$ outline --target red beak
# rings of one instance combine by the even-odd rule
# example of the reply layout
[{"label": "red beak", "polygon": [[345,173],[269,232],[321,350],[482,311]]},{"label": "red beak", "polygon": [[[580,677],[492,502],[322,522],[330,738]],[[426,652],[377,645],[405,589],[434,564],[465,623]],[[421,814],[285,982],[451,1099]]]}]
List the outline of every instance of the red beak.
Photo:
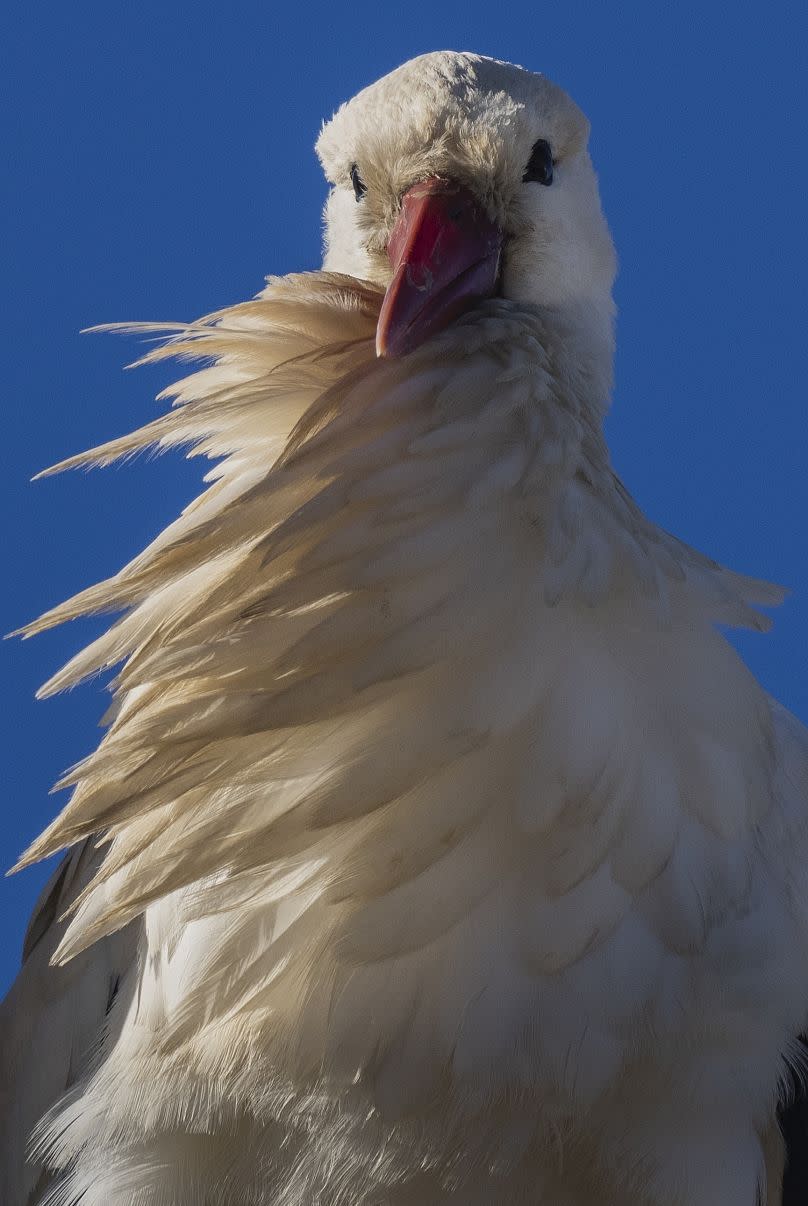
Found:
[{"label": "red beak", "polygon": [[492,296],[497,286],[502,233],[470,191],[453,180],[431,177],[411,187],[402,199],[401,211],[388,243],[388,254],[394,274],[385,294],[377,326],[376,347],[378,357],[398,357],[411,351],[481,299]]}]

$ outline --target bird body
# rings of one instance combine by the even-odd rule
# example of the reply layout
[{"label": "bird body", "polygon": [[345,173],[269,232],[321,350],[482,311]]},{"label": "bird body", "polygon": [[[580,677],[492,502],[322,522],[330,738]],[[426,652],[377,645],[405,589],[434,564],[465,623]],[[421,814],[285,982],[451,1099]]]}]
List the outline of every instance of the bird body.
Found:
[{"label": "bird body", "polygon": [[[108,730],[97,751],[66,777],[73,798],[24,860],[73,846],[68,870],[45,897],[29,940],[30,954],[3,1012],[6,1095],[19,1104],[5,1139],[11,1206],[378,1205],[755,1206],[759,1192],[779,1203],[783,1156],[775,1115],[808,1011],[808,733],[756,683],[717,626],[768,626],[758,607],[779,601],[778,589],[726,570],[648,521],[612,470],[601,426],[611,390],[613,259],[578,109],[543,77],[467,54],[416,59],[342,108],[318,144],[332,184],[324,271],[271,280],[260,297],[178,329],[145,359],[205,359],[207,365],[168,390],[175,408],[140,431],[65,463],[105,463],[147,447],[185,446],[216,461],[206,492],[121,573],[45,615],[31,631],[100,609],[124,614],[46,686],[55,691],[118,664]],[[77,1013],[88,1021],[68,1068],[26,1098],[48,995],[61,1059]],[[446,206],[447,178],[471,216],[460,252],[423,242]],[[537,136],[554,148],[552,188],[521,179]],[[494,247],[502,246],[497,297],[479,285]],[[28,1130],[43,1113],[30,1164],[21,1157]]]}]

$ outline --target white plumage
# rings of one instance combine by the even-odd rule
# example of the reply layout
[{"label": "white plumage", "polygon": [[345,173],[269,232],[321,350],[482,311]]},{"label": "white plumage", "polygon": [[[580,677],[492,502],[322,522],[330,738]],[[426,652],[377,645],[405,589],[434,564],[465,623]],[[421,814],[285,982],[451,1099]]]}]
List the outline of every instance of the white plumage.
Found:
[{"label": "white plumage", "polygon": [[[272,280],[259,298],[177,329],[147,358],[212,361],[167,391],[176,406],[145,429],[61,465],[108,462],[154,444],[215,458],[205,493],[125,569],[40,619],[29,632],[96,610],[124,614],[45,687],[55,691],[119,663],[108,730],[97,751],[66,777],[73,798],[23,861],[75,847],[31,925],[28,958],[3,1010],[3,1157],[7,1206],[379,1206],[506,1206],[754,1206],[759,1192],[779,1202],[782,1155],[774,1113],[808,1009],[808,733],[758,686],[715,625],[767,626],[757,607],[778,602],[779,590],[729,572],[653,525],[612,472],[601,427],[611,391],[614,258],[586,148],[587,122],[569,99],[543,77],[478,56],[440,53],[413,60],[342,107],[318,145],[330,183],[324,271]],[[374,346],[403,195],[430,179],[458,181],[504,239],[498,288],[404,356],[376,357]],[[522,181],[536,139],[553,147],[553,186]],[[356,164],[365,191],[357,203],[350,174]],[[29,1164],[22,1148],[38,1122]]]}]

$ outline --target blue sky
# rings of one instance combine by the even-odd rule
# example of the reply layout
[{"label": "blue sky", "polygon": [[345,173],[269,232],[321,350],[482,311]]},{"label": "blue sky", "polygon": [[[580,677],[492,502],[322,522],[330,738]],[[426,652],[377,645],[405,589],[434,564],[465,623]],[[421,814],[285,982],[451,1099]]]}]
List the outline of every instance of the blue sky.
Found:
[{"label": "blue sky", "polygon": [[[1,601],[4,632],[122,564],[168,521],[196,490],[200,469],[174,457],[28,484],[37,468],[150,418],[165,372],[120,372],[137,351],[132,341],[77,333],[91,323],[122,318],[187,319],[257,292],[265,274],[317,267],[324,186],[311,148],[321,121],[341,101],[406,58],[429,49],[471,49],[545,71],[575,96],[593,122],[592,148],[620,258],[617,388],[609,430],[615,465],[652,518],[731,566],[785,583],[794,590],[769,636],[742,636],[737,644],[765,685],[808,721],[805,632],[808,628],[806,292],[808,117],[804,91],[806,19],[796,4],[506,3],[411,0],[406,4],[141,3],[17,4],[2,20],[0,73],[13,102],[3,118],[6,171],[2,173],[3,393],[2,488],[9,576]],[[58,807],[47,791],[61,770],[92,749],[106,698],[98,682],[45,704],[33,702],[35,687],[100,627],[87,621],[29,642],[1,646],[4,803],[0,863],[7,867]],[[0,883],[0,992],[14,975],[24,923],[46,873],[39,868]]]}]

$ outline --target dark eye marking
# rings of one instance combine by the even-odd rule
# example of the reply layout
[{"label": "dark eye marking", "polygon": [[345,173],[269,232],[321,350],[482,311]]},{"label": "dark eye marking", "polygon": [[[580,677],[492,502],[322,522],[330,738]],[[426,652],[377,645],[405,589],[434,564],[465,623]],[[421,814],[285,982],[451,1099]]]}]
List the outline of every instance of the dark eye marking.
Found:
[{"label": "dark eye marking", "polygon": [[350,173],[350,178],[354,190],[356,201],[360,201],[367,191],[367,187],[361,178],[357,165],[355,163],[351,166]]},{"label": "dark eye marking", "polygon": [[523,182],[537,182],[548,187],[553,182],[554,168],[554,161],[551,147],[545,139],[539,139],[533,146],[530,157],[523,176]]}]

